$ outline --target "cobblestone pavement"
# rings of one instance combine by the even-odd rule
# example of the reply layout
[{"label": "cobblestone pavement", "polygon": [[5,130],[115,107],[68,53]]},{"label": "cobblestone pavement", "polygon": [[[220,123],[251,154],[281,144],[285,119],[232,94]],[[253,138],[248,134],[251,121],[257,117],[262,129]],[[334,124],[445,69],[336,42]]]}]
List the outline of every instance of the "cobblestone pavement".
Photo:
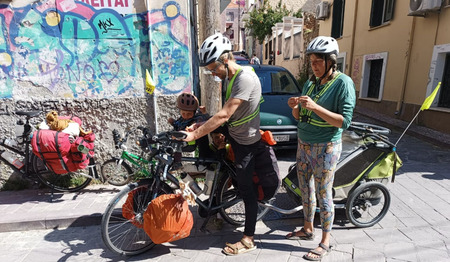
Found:
[{"label": "cobblestone pavement", "polygon": [[[317,236],[315,241],[287,240],[283,236],[302,225],[301,214],[297,213],[289,216],[281,216],[273,211],[262,221],[258,221],[255,238],[258,249],[249,253],[233,257],[227,257],[220,252],[226,242],[235,242],[239,240],[243,229],[224,224],[223,228],[219,229],[213,224],[208,224],[209,234],[198,231],[203,219],[197,217],[194,207],[195,223],[190,237],[171,243],[159,245],[141,255],[128,258],[120,257],[107,250],[101,239],[99,223],[101,215],[110,199],[118,192],[118,188],[102,185],[96,185],[77,193],[56,194],[54,202],[50,204],[48,190],[31,190],[15,192],[0,192],[0,261],[196,261],[304,261],[302,257],[309,249],[316,247],[320,240]],[[404,164],[396,176],[395,183],[388,183],[391,199],[391,205],[388,213],[381,222],[370,228],[355,228],[345,217],[338,209],[332,235],[333,251],[321,261],[450,261],[450,149],[437,146],[411,136],[407,135],[398,143],[398,152]],[[278,152],[280,168],[284,174],[295,158],[295,151]],[[278,196],[278,204],[290,206],[292,202],[286,194],[282,192]],[[401,134],[396,130],[390,137],[391,141],[396,141]],[[355,121],[374,121],[361,116],[356,116]],[[320,226],[316,225],[316,235],[321,236]]]}]

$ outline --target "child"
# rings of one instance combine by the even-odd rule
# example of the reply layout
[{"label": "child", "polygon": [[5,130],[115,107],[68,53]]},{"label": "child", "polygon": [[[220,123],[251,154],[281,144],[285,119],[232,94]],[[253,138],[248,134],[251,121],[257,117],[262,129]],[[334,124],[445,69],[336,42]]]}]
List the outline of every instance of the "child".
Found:
[{"label": "child", "polygon": [[206,111],[204,106],[199,106],[199,103],[197,97],[189,93],[183,93],[178,96],[177,101],[177,107],[180,111],[181,116],[177,119],[169,118],[168,121],[174,128],[174,130],[179,131],[186,130],[187,127],[192,125],[192,124],[206,121],[209,117]]},{"label": "child", "polygon": [[[169,118],[168,121],[173,127],[175,131],[184,131],[190,126],[194,124],[199,123],[206,121],[210,116],[207,114],[204,106],[199,106],[199,103],[197,97],[189,93],[183,93],[178,96],[177,101],[177,107],[179,110],[181,116],[177,119]],[[208,139],[206,136],[201,138],[196,142],[187,144],[189,145],[182,149],[185,152],[190,152],[194,151],[197,146],[199,147],[199,156],[203,157],[207,155],[204,155],[205,150],[208,145]]]},{"label": "child", "polygon": [[212,142],[209,146],[210,150],[214,153],[215,158],[220,159],[218,158],[223,158],[228,161],[233,162],[234,160],[234,154],[230,144],[227,144],[225,135],[219,132],[215,131],[214,131],[210,133]]}]

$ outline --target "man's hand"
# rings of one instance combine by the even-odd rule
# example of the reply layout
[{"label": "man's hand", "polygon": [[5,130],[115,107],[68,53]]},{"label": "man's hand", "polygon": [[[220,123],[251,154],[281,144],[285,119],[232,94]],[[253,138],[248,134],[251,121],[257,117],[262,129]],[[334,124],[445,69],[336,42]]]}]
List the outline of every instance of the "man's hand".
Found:
[{"label": "man's hand", "polygon": [[181,131],[179,132],[185,133],[186,137],[183,140],[183,141],[188,142],[194,141],[195,139],[193,132]]},{"label": "man's hand", "polygon": [[186,128],[185,130],[189,132],[192,132],[198,128],[206,122],[197,122],[199,123],[195,123],[187,127]]}]

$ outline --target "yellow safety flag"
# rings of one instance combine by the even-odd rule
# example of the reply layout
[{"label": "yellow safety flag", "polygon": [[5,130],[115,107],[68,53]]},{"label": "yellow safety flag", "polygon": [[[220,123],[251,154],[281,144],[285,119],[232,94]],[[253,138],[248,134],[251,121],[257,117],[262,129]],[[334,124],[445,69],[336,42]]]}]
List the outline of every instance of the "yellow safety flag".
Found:
[{"label": "yellow safety flag", "polygon": [[440,87],[441,83],[440,81],[434,90],[425,100],[422,105],[420,109],[421,111],[429,109],[434,100],[437,93]]},{"label": "yellow safety flag", "polygon": [[148,70],[146,68],[146,92],[150,94],[154,94],[153,93],[155,89],[155,84]]}]

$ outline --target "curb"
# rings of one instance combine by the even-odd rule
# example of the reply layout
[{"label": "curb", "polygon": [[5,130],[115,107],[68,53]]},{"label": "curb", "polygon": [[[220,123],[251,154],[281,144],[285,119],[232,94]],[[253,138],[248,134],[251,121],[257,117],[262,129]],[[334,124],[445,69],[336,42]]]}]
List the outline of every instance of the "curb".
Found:
[{"label": "curb", "polygon": [[19,222],[10,222],[0,223],[0,232],[26,231],[31,230],[40,230],[60,228],[89,226],[96,225],[100,225],[102,218],[102,214],[96,213],[96,214],[80,216],[81,217],[75,217],[47,219],[25,221]]}]

